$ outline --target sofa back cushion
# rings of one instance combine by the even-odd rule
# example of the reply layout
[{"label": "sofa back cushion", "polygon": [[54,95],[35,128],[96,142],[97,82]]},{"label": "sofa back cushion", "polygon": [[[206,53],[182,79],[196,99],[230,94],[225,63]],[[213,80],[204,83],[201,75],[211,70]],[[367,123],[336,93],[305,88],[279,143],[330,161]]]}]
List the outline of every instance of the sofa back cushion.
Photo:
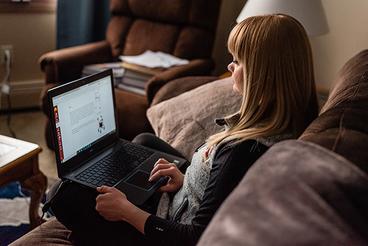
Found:
[{"label": "sofa back cushion", "polygon": [[222,205],[203,234],[198,245],[202,246],[229,245],[235,246],[248,245],[270,245],[274,246],[295,245],[367,245],[368,241],[368,216],[368,201],[367,197],[368,189],[368,176],[353,164],[340,156],[316,144],[299,140],[289,140],[275,144],[251,167],[243,179]]},{"label": "sofa back cushion", "polygon": [[217,22],[221,0],[197,0],[193,1],[183,0],[110,0],[111,19],[107,31],[107,39],[111,45],[113,56],[123,55],[136,55],[142,53],[146,50],[162,51],[180,57],[188,59],[201,58],[209,58],[211,54]]},{"label": "sofa back cushion", "polygon": [[147,116],[157,136],[161,138],[170,144],[183,154],[188,159],[190,159],[195,150],[211,135],[223,129],[215,124],[214,119],[234,113],[240,108],[241,100],[241,96],[232,90],[232,85],[231,78],[227,78],[209,83],[162,102],[149,108],[147,112]]},{"label": "sofa back cushion", "polygon": [[333,88],[326,103],[322,109],[319,117],[305,130],[300,139],[313,142],[318,144],[343,156],[358,166],[366,172],[368,171],[368,164],[367,166],[368,154],[367,148],[368,140],[368,50],[364,50],[349,60],[343,67],[339,73],[338,79],[334,82]]}]

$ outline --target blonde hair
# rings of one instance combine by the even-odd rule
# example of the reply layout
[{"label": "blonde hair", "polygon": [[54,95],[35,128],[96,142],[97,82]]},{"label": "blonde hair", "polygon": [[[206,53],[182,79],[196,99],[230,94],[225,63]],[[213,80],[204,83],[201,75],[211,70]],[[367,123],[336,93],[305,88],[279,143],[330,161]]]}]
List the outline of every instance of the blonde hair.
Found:
[{"label": "blonde hair", "polygon": [[211,136],[207,141],[209,147],[213,146],[222,141],[236,140],[237,142],[280,134],[286,131],[298,137],[306,127],[318,114],[318,106],[315,89],[312,55],[310,44],[306,33],[302,25],[292,17],[285,15],[278,14],[274,15],[257,16],[248,18],[235,26],[229,35],[228,44],[229,51],[243,68],[243,82],[241,107],[239,111],[240,119],[229,129]]}]

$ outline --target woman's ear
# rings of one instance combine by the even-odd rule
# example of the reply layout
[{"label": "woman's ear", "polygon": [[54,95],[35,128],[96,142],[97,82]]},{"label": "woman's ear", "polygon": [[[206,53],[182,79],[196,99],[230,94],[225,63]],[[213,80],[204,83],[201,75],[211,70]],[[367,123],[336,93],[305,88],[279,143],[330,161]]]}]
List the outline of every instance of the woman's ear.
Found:
[{"label": "woman's ear", "polygon": [[229,72],[233,73],[234,69],[234,65],[232,61],[231,63],[228,64],[227,68]]}]

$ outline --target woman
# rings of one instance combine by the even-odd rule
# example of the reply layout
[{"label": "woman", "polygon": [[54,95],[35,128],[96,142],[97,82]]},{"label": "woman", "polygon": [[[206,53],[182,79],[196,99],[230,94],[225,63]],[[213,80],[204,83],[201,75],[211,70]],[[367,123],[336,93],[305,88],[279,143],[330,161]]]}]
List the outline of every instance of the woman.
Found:
[{"label": "woman", "polygon": [[[152,209],[141,209],[129,202],[124,194],[115,188],[104,186],[97,188],[98,194],[88,192],[82,187],[71,185],[65,189],[63,198],[53,209],[58,219],[72,231],[76,243],[87,244],[139,244],[190,245],[195,244],[220,205],[242,178],[251,165],[274,143],[284,139],[297,137],[316,116],[318,110],[315,90],[311,49],[306,33],[301,24],[293,18],[286,15],[268,15],[248,18],[234,27],[228,39],[228,48],[234,59],[227,68],[232,73],[233,89],[242,95],[242,104],[238,113],[217,121],[220,124],[225,126],[225,130],[212,136],[195,153],[190,165],[184,174],[172,164],[163,159],[158,161],[151,173],[150,180],[155,180],[162,176],[170,176],[169,181],[159,190],[170,194],[162,196],[158,205],[154,205]],[[152,147],[160,145],[160,150],[171,152],[175,150],[156,139],[150,139]],[[146,134],[143,138],[155,138]],[[135,141],[142,142],[142,136]],[[73,199],[74,203],[67,202]]]}]

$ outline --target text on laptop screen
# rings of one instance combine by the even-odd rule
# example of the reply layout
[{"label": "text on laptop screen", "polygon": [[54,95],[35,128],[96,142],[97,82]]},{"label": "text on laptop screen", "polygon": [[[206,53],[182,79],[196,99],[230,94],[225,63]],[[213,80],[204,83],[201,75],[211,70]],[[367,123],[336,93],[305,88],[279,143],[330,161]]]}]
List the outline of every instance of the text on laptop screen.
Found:
[{"label": "text on laptop screen", "polygon": [[61,163],[65,162],[90,146],[101,138],[109,134],[114,133],[116,129],[111,81],[111,77],[108,76],[57,96],[52,99],[54,116],[56,125],[56,131],[59,150],[59,154]]}]

